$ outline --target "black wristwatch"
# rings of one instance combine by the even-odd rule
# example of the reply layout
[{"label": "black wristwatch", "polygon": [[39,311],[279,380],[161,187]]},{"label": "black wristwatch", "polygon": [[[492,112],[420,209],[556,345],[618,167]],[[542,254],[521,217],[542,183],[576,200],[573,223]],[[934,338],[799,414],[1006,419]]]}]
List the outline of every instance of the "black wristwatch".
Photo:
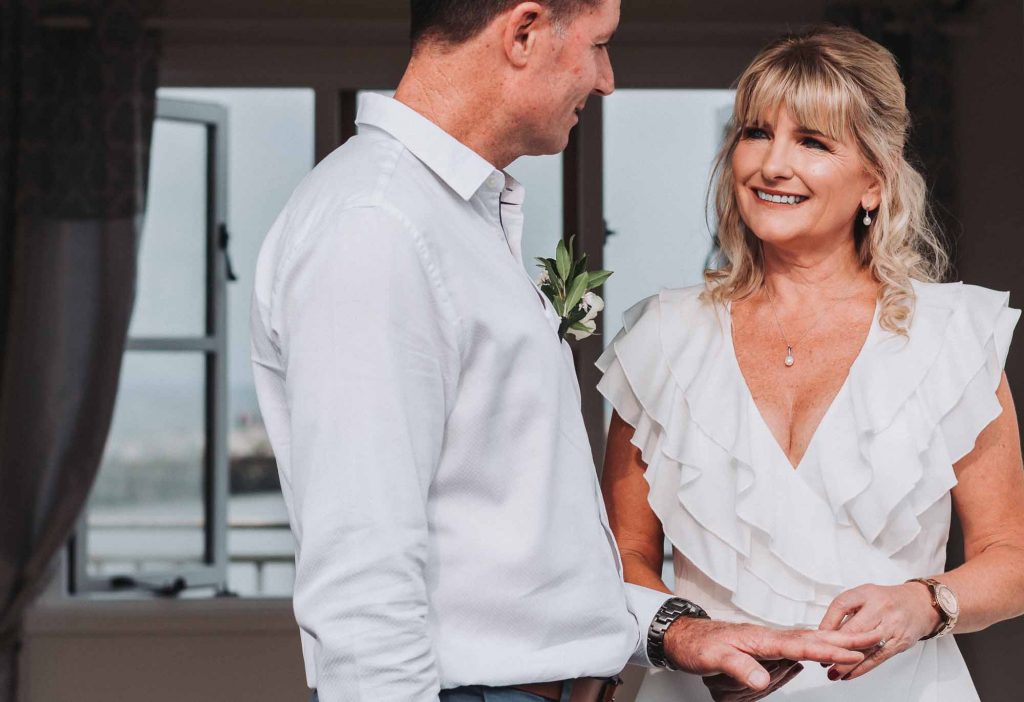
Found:
[{"label": "black wristwatch", "polygon": [[667,600],[657,612],[649,628],[647,640],[647,651],[648,657],[654,666],[674,670],[678,670],[671,663],[665,653],[664,646],[664,637],[670,625],[680,617],[701,618],[710,619],[709,615],[700,607],[694,603],[682,598],[674,597]]}]

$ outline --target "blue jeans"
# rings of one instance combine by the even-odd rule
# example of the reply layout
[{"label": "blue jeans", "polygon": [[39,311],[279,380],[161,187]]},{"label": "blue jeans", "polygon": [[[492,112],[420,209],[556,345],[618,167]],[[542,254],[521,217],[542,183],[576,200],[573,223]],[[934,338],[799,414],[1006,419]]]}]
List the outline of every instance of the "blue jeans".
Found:
[{"label": "blue jeans", "polygon": [[[449,690],[442,690],[440,694],[440,702],[546,702],[543,698],[526,692],[506,687],[467,686]],[[562,702],[569,702],[570,686],[566,686],[563,691]],[[313,691],[310,702],[319,702],[317,692]]]}]

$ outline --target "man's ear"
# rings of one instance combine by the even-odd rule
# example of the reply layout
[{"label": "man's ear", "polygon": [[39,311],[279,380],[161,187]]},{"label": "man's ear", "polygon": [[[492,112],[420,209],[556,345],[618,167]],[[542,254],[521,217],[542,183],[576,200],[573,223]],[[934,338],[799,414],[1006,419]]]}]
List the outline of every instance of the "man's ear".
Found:
[{"label": "man's ear", "polygon": [[539,33],[546,26],[550,26],[550,10],[536,2],[523,2],[516,5],[504,15],[502,20],[504,30],[502,34],[503,45],[506,55],[511,63],[518,68],[525,66],[530,56],[536,52]]}]

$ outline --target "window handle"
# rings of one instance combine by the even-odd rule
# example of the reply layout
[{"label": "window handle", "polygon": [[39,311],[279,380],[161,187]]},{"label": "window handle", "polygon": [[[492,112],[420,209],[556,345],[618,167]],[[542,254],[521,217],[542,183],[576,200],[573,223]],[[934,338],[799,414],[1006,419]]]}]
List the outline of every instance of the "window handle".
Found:
[{"label": "window handle", "polygon": [[218,228],[218,242],[219,248],[223,251],[226,265],[226,273],[228,282],[234,282],[238,280],[237,276],[234,273],[228,249],[228,246],[230,237],[226,225],[222,222]]}]

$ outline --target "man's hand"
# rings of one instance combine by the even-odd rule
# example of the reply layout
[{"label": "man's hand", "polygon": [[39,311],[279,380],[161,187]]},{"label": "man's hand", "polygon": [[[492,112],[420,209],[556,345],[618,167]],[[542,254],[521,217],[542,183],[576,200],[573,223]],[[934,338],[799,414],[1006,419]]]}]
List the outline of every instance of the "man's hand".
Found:
[{"label": "man's hand", "polygon": [[772,675],[759,661],[775,661],[785,659],[792,661],[812,661],[829,664],[852,665],[860,663],[865,657],[861,650],[870,649],[878,644],[879,635],[874,632],[795,630],[779,631],[751,624],[733,624],[711,620],[682,617],[671,623],[665,635],[665,651],[670,661],[681,670],[705,676],[723,673],[752,690],[762,692],[772,684]]},{"label": "man's hand", "polygon": [[769,672],[771,679],[769,685],[761,691],[753,690],[746,685],[737,681],[725,674],[714,675],[703,678],[703,682],[716,702],[755,702],[774,692],[786,684],[803,670],[803,665],[798,662],[785,659],[773,661],[766,661],[761,664]]}]

